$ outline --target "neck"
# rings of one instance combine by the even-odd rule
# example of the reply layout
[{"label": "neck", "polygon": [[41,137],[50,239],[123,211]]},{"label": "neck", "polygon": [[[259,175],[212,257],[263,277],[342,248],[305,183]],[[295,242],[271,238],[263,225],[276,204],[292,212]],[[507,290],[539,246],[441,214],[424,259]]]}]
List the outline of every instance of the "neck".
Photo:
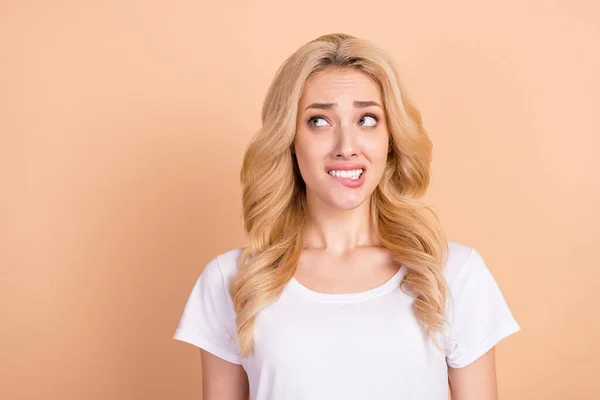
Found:
[{"label": "neck", "polygon": [[339,255],[343,255],[353,251],[358,247],[375,246],[380,245],[374,233],[370,213],[370,198],[354,209],[341,209],[324,202],[315,196],[310,196],[307,192],[307,219],[304,226],[303,237],[304,248],[324,250]]}]

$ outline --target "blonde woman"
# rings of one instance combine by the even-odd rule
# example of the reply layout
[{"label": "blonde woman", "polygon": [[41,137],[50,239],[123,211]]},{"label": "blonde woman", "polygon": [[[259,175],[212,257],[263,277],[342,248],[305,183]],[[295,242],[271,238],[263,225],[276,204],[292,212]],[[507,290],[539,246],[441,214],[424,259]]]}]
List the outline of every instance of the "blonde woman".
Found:
[{"label": "blonde woman", "polygon": [[324,35],[302,46],[281,65],[267,93],[262,110],[262,126],[245,153],[241,175],[244,223],[249,246],[228,251],[213,258],[198,277],[174,337],[201,348],[204,400],[336,400],[443,400],[450,390],[453,400],[485,400],[497,398],[494,346],[505,337],[520,329],[479,252],[465,245],[447,241],[435,213],[418,200],[429,185],[432,144],[422,124],[420,114],[405,93],[392,61],[381,49],[367,41],[344,34]]}]

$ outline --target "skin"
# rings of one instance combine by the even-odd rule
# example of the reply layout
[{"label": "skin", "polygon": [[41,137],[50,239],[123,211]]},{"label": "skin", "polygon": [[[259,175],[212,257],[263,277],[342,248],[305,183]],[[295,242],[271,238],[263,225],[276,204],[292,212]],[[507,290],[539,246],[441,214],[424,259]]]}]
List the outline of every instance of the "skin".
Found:
[{"label": "skin", "polygon": [[207,400],[247,400],[249,397],[249,384],[246,372],[241,365],[228,362],[200,348],[202,369],[202,399]]},{"label": "skin", "polygon": [[[377,286],[390,278],[398,270],[391,260],[391,254],[379,244],[370,225],[370,196],[377,186],[383,174],[389,150],[389,139],[382,99],[377,85],[364,74],[351,70],[333,70],[316,74],[308,80],[300,99],[296,133],[293,147],[301,174],[306,186],[308,217],[304,231],[304,246],[295,277],[306,286],[316,291],[330,293],[355,292]],[[356,162],[365,166],[364,183],[360,188],[347,188],[327,173],[327,165]]]},{"label": "skin", "polygon": [[[347,293],[363,291],[386,282],[398,269],[391,261],[391,253],[381,246],[373,233],[369,218],[370,196],[377,186],[382,176],[389,151],[389,137],[380,90],[370,78],[358,70],[334,69],[317,73],[307,81],[299,103],[296,133],[292,150],[295,154],[302,177],[306,184],[308,215],[304,231],[304,246],[296,272],[295,278],[304,285],[316,291],[328,293]],[[450,392],[453,400],[497,400],[497,391],[494,348],[473,363],[461,369],[448,368]],[[203,394],[205,400],[246,400],[248,396],[248,380],[242,366],[227,362],[201,349],[202,356]],[[326,166],[334,163],[357,163],[365,165],[365,183],[359,188],[347,188],[327,174]]]}]

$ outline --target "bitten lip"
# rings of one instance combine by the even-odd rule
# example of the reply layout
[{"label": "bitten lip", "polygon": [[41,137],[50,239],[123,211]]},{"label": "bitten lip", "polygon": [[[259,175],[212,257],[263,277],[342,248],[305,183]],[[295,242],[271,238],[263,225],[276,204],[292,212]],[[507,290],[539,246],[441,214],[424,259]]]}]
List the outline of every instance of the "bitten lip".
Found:
[{"label": "bitten lip", "polygon": [[344,171],[362,169],[364,173],[366,169],[366,168],[363,164],[349,163],[343,163],[339,164],[331,164],[326,166],[326,172],[328,173],[333,170],[337,170]]}]

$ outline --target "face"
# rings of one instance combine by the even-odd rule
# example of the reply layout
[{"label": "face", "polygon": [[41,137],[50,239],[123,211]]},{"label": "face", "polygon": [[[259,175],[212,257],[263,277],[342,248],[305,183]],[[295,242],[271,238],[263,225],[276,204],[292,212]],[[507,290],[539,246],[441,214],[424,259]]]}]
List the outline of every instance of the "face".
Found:
[{"label": "face", "polygon": [[306,83],[300,99],[293,150],[296,155],[300,172],[305,183],[309,204],[316,200],[337,208],[346,210],[356,208],[368,199],[377,186],[383,174],[389,149],[389,139],[380,91],[375,82],[364,73],[353,69],[335,69],[314,74]]}]

